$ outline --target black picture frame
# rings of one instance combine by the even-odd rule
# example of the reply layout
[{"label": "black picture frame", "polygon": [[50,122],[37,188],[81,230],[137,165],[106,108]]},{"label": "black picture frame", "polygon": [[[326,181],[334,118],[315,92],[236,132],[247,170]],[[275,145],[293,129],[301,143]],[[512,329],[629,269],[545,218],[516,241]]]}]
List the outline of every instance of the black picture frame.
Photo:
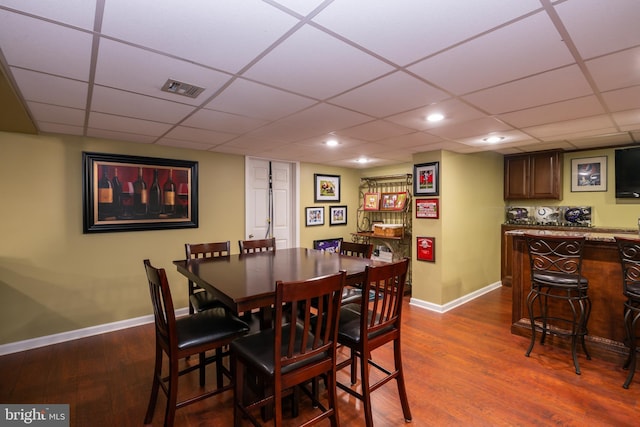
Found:
[{"label": "black picture frame", "polygon": [[414,171],[413,179],[414,183],[414,196],[426,195],[433,196],[439,196],[439,162],[429,162],[431,163],[414,164]]},{"label": "black picture frame", "polygon": [[[96,233],[191,228],[198,228],[198,162],[182,160],[89,152],[83,152],[82,202],[83,206],[83,234]],[[140,184],[140,176],[146,185],[146,193]],[[107,188],[104,178],[110,183],[111,189]],[[119,190],[116,181],[121,185]],[[159,187],[157,191],[155,184]]]},{"label": "black picture frame", "polygon": [[318,207],[305,207],[305,226],[319,226],[324,225],[324,206]]},{"label": "black picture frame", "polygon": [[347,205],[341,205],[339,206],[329,206],[329,226],[343,225],[347,225]]},{"label": "black picture frame", "polygon": [[340,202],[340,175],[314,174],[314,200],[316,203],[323,202]]}]

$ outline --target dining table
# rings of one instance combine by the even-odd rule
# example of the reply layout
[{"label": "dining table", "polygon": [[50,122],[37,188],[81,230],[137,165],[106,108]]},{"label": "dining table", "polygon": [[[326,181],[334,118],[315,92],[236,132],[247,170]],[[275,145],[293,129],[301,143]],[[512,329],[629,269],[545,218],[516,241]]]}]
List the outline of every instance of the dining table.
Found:
[{"label": "dining table", "polygon": [[347,274],[346,285],[354,286],[362,281],[366,267],[387,264],[382,261],[344,255],[319,250],[297,247],[249,254],[239,254],[221,257],[189,259],[173,261],[178,271],[206,291],[210,293],[236,313],[244,313],[259,309],[261,313],[261,328],[270,327],[269,310],[263,310],[274,305],[275,297],[276,281],[290,282],[307,280],[345,270]]}]

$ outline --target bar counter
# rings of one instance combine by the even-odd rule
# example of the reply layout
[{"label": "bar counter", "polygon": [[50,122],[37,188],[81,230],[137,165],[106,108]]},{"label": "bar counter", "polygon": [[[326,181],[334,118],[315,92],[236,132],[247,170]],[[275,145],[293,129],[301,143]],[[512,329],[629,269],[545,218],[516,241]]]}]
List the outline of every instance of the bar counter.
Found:
[{"label": "bar counter", "polygon": [[[625,299],[622,294],[622,273],[614,236],[628,237],[638,237],[638,233],[631,233],[626,230],[618,232],[612,230],[608,232],[595,232],[588,230],[518,229],[504,232],[513,239],[512,261],[512,284],[513,300],[511,333],[531,337],[530,323],[526,299],[530,289],[530,270],[529,259],[524,234],[531,234],[553,236],[584,236],[586,241],[583,256],[582,274],[589,280],[589,296],[592,302],[592,309],[588,324],[587,347],[592,356],[617,363],[623,363],[627,351],[623,343],[624,338],[623,307]],[[569,349],[569,339],[547,336],[548,345],[555,345]],[[579,357],[585,357],[579,352]]]}]

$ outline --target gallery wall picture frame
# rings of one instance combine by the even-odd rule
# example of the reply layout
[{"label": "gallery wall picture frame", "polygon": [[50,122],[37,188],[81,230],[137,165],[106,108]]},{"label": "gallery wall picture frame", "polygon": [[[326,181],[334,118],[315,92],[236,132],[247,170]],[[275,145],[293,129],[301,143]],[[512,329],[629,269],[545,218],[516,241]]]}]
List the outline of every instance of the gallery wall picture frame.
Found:
[{"label": "gallery wall picture frame", "polygon": [[324,225],[324,207],[305,207],[305,214],[306,226],[317,226]]},{"label": "gallery wall picture frame", "polygon": [[182,160],[88,152],[83,152],[82,202],[83,208],[83,234],[95,233],[154,230],[198,227],[198,162]]},{"label": "gallery wall picture frame", "polygon": [[571,192],[596,192],[607,191],[607,156],[599,156],[601,157],[581,158],[575,158],[571,160]]},{"label": "gallery wall picture frame", "polygon": [[428,163],[414,164],[414,173],[413,177],[414,183],[414,196],[424,195],[431,196],[439,196],[439,162],[432,162]]},{"label": "gallery wall picture frame", "polygon": [[416,237],[416,244],[417,242],[416,248],[417,260],[431,262],[435,262],[435,237]]},{"label": "gallery wall picture frame", "polygon": [[435,198],[416,198],[416,218],[423,218],[438,219],[440,210],[439,205],[439,199]]},{"label": "gallery wall picture frame", "polygon": [[340,176],[338,175],[314,174],[314,200],[316,203],[321,202],[340,202]]},{"label": "gallery wall picture frame", "polygon": [[364,193],[363,202],[363,211],[375,211],[379,210],[380,202],[380,193],[372,192]]},{"label": "gallery wall picture frame", "polygon": [[329,206],[329,226],[342,225],[347,225],[347,205],[342,205],[340,206]]},{"label": "gallery wall picture frame", "polygon": [[404,210],[406,204],[407,198],[407,192],[387,192],[381,194],[380,210],[391,211],[400,211]]}]

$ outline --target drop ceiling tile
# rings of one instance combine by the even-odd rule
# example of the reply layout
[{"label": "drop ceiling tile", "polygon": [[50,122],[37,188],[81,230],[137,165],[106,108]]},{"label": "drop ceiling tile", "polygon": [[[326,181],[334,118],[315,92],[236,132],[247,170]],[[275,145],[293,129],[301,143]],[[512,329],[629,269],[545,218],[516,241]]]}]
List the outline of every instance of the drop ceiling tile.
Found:
[{"label": "drop ceiling tile", "polygon": [[98,112],[90,112],[88,126],[90,128],[105,130],[114,130],[120,133],[128,133],[136,135],[157,136],[162,135],[170,129],[170,125],[162,123],[139,119],[106,114]]},{"label": "drop ceiling tile", "polygon": [[323,0],[278,0],[274,2],[277,3],[302,15],[307,15],[323,3]]},{"label": "drop ceiling tile", "polygon": [[74,108],[85,108],[88,88],[88,84],[80,81],[68,79],[16,68],[12,68],[11,71],[20,89],[22,97],[27,101],[32,101]]},{"label": "drop ceiling tile", "polygon": [[397,3],[384,0],[351,0],[332,3],[312,20],[380,55],[387,57],[396,64],[404,65],[434,53],[501,24],[506,21],[540,8],[540,2],[533,0],[524,0],[515,2],[507,0],[493,0],[488,8],[486,3],[473,0],[442,1],[404,0],[401,7]]},{"label": "drop ceiling tile", "polygon": [[[586,62],[588,68],[598,87],[602,91],[624,88],[636,85],[640,85],[640,47],[623,51]],[[640,32],[640,29],[636,31]]]},{"label": "drop ceiling tile", "polygon": [[532,16],[499,29],[429,58],[410,67],[409,70],[444,89],[458,95],[471,92],[569,64],[575,62],[569,51],[552,23],[545,13],[538,13]]},{"label": "drop ceiling tile", "polygon": [[371,120],[370,117],[335,106],[326,104],[319,104],[281,120],[279,123],[290,126],[308,129],[313,137],[314,133],[327,133],[335,131],[360,124]]},{"label": "drop ceiling tile", "polygon": [[368,141],[377,141],[395,136],[410,134],[414,132],[414,130],[389,122],[382,120],[377,120],[337,131],[336,134],[360,139]]},{"label": "drop ceiling tile", "polygon": [[276,120],[308,107],[318,102],[317,101],[243,79],[235,79],[232,84],[205,106],[205,108],[267,120]]},{"label": "drop ceiling tile", "polygon": [[[102,38],[100,42],[95,77],[95,83],[101,85],[143,94],[185,104],[200,105],[210,97],[226,83],[230,78],[229,74],[222,73],[184,61],[125,44]],[[196,98],[189,97],[161,91],[167,79],[172,79],[204,88],[205,90]],[[123,67],[124,62],[127,66]]]},{"label": "drop ceiling tile", "polygon": [[244,74],[246,77],[278,87],[319,99],[329,98],[360,84],[364,83],[393,70],[389,65],[355,48],[312,27],[305,26],[297,31],[259,61]]},{"label": "drop ceiling tile", "polygon": [[493,114],[499,114],[539,106],[546,104],[588,95],[592,93],[591,89],[578,67],[574,65],[556,70],[543,73],[538,75],[477,92],[463,97],[467,101]]},{"label": "drop ceiling tile", "polygon": [[444,138],[456,140],[475,136],[483,134],[486,136],[491,133],[496,132],[505,132],[513,129],[511,127],[491,117],[486,117],[478,119],[436,128],[429,129],[427,133]]},{"label": "drop ceiling tile", "polygon": [[332,99],[328,102],[380,118],[391,115],[401,111],[405,111],[448,98],[447,94],[403,72],[396,72],[364,85]]},{"label": "drop ceiling tile", "polygon": [[0,46],[9,66],[24,68],[85,81],[89,80],[90,57],[92,42],[91,34],[75,30],[40,20],[0,10]]},{"label": "drop ceiling tile", "polygon": [[636,0],[617,0],[613,2],[597,0],[564,1],[554,6],[556,10],[582,57],[586,59],[640,44],[640,31],[638,31],[638,17],[640,17],[640,3]]},{"label": "drop ceiling tile", "polygon": [[616,112],[624,110],[640,108],[640,86],[636,86],[602,93],[603,98],[610,111]]},{"label": "drop ceiling tile", "polygon": [[595,147],[617,145],[621,145],[630,144],[634,142],[629,132],[621,132],[607,135],[601,135],[594,137],[588,137],[577,139],[569,139],[568,141],[571,143],[581,147]]},{"label": "drop ceiling tile", "polygon": [[564,101],[554,103],[528,109],[497,115],[497,118],[515,127],[526,127],[540,125],[546,123],[560,122],[561,121],[593,116],[606,113],[596,96],[591,95],[585,97]]},{"label": "drop ceiling tile", "polygon": [[189,141],[175,139],[169,138],[162,138],[156,141],[157,146],[158,145],[197,150],[204,151],[214,148],[217,145],[213,144],[205,143]]},{"label": "drop ceiling tile", "polygon": [[141,143],[151,144],[156,140],[155,136],[137,134],[137,133],[120,132],[111,130],[101,129],[87,128],[87,136],[97,138],[101,138],[113,140],[117,140]]},{"label": "drop ceiling tile", "polygon": [[160,99],[119,90],[108,88],[101,86],[95,86],[92,97],[91,110],[104,113],[122,115],[129,117],[135,118],[173,124],[177,123],[194,110],[192,106],[165,101]]},{"label": "drop ceiling tile", "polygon": [[65,124],[45,122],[38,122],[37,125],[39,132],[45,133],[49,133],[70,135],[74,135],[81,136],[84,132],[84,128],[81,126],[76,126]]},{"label": "drop ceiling tile", "polygon": [[615,133],[616,131],[610,118],[606,115],[601,115],[588,118],[584,118],[554,123],[543,125],[524,128],[523,130],[531,135],[544,140],[555,139],[565,139],[580,136],[593,136],[594,132],[605,133]]},{"label": "drop ceiling tile", "polygon": [[442,138],[422,132],[415,132],[410,134],[399,136],[386,138],[378,141],[376,143],[391,147],[396,150],[412,147],[425,146],[434,144],[444,142]]},{"label": "drop ceiling tile", "polygon": [[37,117],[38,122],[48,122],[63,125],[70,125],[82,128],[84,124],[85,113],[83,109],[75,108],[71,108],[35,102],[28,102],[27,106],[33,117]]},{"label": "drop ceiling tile", "polygon": [[[444,101],[421,107],[411,111],[387,117],[386,120],[417,130],[426,130],[439,127],[448,126],[454,123],[468,121],[480,118],[486,116],[482,112],[456,99],[450,99]],[[426,117],[434,113],[439,113],[444,115],[444,119],[439,122],[430,122],[426,120]]]},{"label": "drop ceiling tile", "polygon": [[197,142],[205,144],[218,145],[226,142],[237,136],[233,134],[199,129],[183,126],[177,126],[166,133],[163,137],[180,140],[184,140],[193,142]]},{"label": "drop ceiling tile", "polygon": [[61,22],[67,24],[85,29],[92,30],[95,18],[95,0],[65,0],[63,8],[58,2],[54,2],[37,0],[2,0],[2,6],[17,9],[25,12]]},{"label": "drop ceiling tile", "polygon": [[[150,0],[138,0],[134,2],[126,0],[111,0],[106,2],[102,28],[104,34],[199,63],[233,73],[237,72],[277,40],[298,21],[293,17],[264,2],[255,0],[212,2],[183,2],[177,5],[173,2]],[[147,19],[151,10],[153,19]]]},{"label": "drop ceiling tile", "polygon": [[185,126],[228,133],[239,134],[246,133],[268,123],[264,120],[260,120],[239,115],[203,109],[197,111],[182,122]]},{"label": "drop ceiling tile", "polygon": [[613,118],[622,131],[632,131],[640,130],[640,108],[635,110],[624,111],[612,114]]}]

